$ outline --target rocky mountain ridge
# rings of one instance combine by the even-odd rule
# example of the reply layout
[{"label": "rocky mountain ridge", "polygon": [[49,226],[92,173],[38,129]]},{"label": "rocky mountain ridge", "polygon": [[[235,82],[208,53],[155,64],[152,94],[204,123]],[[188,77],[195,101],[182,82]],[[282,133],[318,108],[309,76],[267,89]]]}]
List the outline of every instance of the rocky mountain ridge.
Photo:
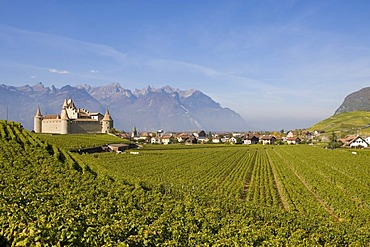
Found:
[{"label": "rocky mountain ridge", "polygon": [[8,119],[21,122],[27,129],[33,129],[33,119],[37,105],[40,107],[43,114],[59,113],[63,102],[65,98],[72,98],[77,107],[83,108],[93,111],[97,111],[104,112],[108,106],[114,119],[115,127],[120,130],[124,130],[129,131],[133,126],[142,131],[147,131],[159,129],[163,129],[173,131],[180,131],[204,129],[213,131],[220,130],[245,130],[247,126],[245,122],[238,113],[222,106],[211,98],[200,91],[195,89],[187,90],[176,89],[169,86],[165,86],[160,88],[156,88],[149,86],[143,89],[136,89],[133,91],[123,88],[119,83],[113,83],[103,86],[94,87],[87,84],[74,87],[69,85],[64,86],[59,89],[53,86],[49,87],[44,86],[41,82],[33,86],[28,85],[17,87],[2,84],[0,87],[0,118],[5,119],[8,111]]},{"label": "rocky mountain ridge", "polygon": [[343,102],[335,112],[335,116],[337,114],[348,112],[359,111],[370,111],[370,87],[366,87],[361,89],[346,96]]}]

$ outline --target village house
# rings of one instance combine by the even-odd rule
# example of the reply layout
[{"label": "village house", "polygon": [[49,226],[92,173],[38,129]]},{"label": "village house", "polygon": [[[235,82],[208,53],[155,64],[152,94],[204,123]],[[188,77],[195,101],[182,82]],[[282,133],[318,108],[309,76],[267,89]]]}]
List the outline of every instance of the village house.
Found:
[{"label": "village house", "polygon": [[293,138],[294,137],[294,133],[291,131],[288,132],[286,137],[289,138]]},{"label": "village house", "polygon": [[221,142],[224,143],[228,143],[230,138],[226,135],[225,134],[222,138],[221,136]]},{"label": "village house", "polygon": [[161,142],[162,144],[167,145],[173,143],[174,139],[172,135],[173,134],[164,134],[161,138]]},{"label": "village house", "polygon": [[369,147],[369,143],[363,138],[359,136],[355,135],[351,135],[344,138],[339,139],[338,141],[342,143],[344,147],[359,148],[365,148]]},{"label": "village house", "polygon": [[196,137],[192,136],[189,137],[189,138],[185,140],[185,145],[189,145],[196,144],[198,140],[197,139]]},{"label": "village house", "polygon": [[233,144],[237,144],[238,143],[238,139],[236,137],[232,136],[229,140],[229,142]]},{"label": "village house", "polygon": [[216,136],[218,137],[213,137],[212,139],[212,143],[219,144],[217,143],[221,143],[221,141],[220,137]]},{"label": "village house", "polygon": [[243,143],[249,145],[254,144],[258,144],[259,142],[259,137],[255,135],[249,135],[244,139]]},{"label": "village house", "polygon": [[313,133],[312,133],[308,131],[307,131],[305,132],[304,133],[306,141],[307,140],[311,140],[313,137]]},{"label": "village house", "polygon": [[358,136],[352,140],[349,144],[350,147],[353,148],[367,148],[369,145],[362,137]]},{"label": "village house", "polygon": [[292,144],[294,145],[299,144],[301,143],[301,139],[298,137],[288,137],[286,140],[287,144]]},{"label": "village house", "polygon": [[197,136],[198,142],[203,143],[209,142],[207,141],[210,139],[208,139],[206,134],[204,130],[203,130],[198,133],[197,134],[198,138]]},{"label": "village house", "polygon": [[148,142],[149,142],[151,138],[151,134],[147,132],[142,132],[144,133],[141,133],[137,139],[137,141]]},{"label": "village house", "polygon": [[185,141],[191,137],[192,135],[188,133],[182,133],[178,135],[177,134],[177,138],[176,136],[178,142],[181,143],[185,142]]},{"label": "village house", "polygon": [[275,143],[276,139],[276,137],[271,135],[265,136],[266,135],[262,136],[261,140],[263,145],[273,145]]},{"label": "village house", "polygon": [[346,136],[345,138],[341,138],[337,140],[342,143],[343,143],[343,146],[349,146],[349,145],[354,139],[358,137],[357,135],[348,135],[350,136]]},{"label": "village house", "polygon": [[242,144],[244,140],[245,136],[242,134],[239,133],[235,135],[233,133],[233,136],[229,139],[229,143],[236,144]]},{"label": "village house", "polygon": [[159,137],[151,137],[150,142],[152,144],[161,144],[161,138]]}]

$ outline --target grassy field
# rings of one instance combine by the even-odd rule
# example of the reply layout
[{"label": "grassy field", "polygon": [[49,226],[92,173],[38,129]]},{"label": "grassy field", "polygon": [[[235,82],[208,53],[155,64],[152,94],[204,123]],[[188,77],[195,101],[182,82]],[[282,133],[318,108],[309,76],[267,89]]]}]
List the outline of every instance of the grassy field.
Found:
[{"label": "grassy field", "polygon": [[318,130],[324,131],[328,133],[331,132],[340,132],[348,134],[370,135],[370,112],[360,111],[351,112],[334,115],[326,119],[321,121],[308,129],[311,131]]}]

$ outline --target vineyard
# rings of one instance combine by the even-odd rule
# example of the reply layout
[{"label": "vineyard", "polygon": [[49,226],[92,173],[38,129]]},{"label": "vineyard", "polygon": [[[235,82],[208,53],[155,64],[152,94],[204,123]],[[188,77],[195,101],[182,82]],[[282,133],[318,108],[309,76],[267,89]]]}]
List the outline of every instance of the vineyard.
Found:
[{"label": "vineyard", "polygon": [[104,153],[92,155],[83,155],[79,157],[84,162],[100,173],[113,176],[117,178],[134,182],[144,181],[148,184],[160,184],[169,190],[181,191],[203,193],[214,193],[226,198],[231,197],[250,203],[265,205],[276,207],[289,211],[297,211],[310,217],[331,218],[336,221],[352,223],[363,226],[370,223],[370,169],[368,155],[354,155],[349,152],[340,150],[329,150],[305,145],[297,146],[230,146],[214,147],[204,147],[196,149],[179,149],[141,150],[139,155],[113,155],[109,153]]},{"label": "vineyard", "polygon": [[[0,234],[0,246],[110,246],[114,245],[127,246],[294,246],[328,245],[333,246],[366,246],[370,241],[370,170],[367,154],[353,155],[349,152],[340,150],[326,150],[322,148],[306,146],[204,146],[156,148],[140,149],[136,155],[107,153],[87,154],[72,154],[61,144],[60,135],[46,138],[23,129],[18,123],[0,121]],[[68,147],[75,147],[72,138]]]}]

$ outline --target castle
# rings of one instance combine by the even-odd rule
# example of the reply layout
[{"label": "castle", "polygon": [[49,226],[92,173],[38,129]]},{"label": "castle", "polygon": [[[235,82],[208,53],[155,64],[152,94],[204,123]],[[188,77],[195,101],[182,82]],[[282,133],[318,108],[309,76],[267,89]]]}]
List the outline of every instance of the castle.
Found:
[{"label": "castle", "polygon": [[64,101],[60,115],[56,114],[50,114],[43,116],[41,113],[40,107],[37,108],[36,114],[34,118],[34,131],[37,133],[48,133],[67,134],[90,133],[106,133],[113,128],[113,120],[110,115],[108,107],[104,116],[100,113],[92,113],[85,109],[76,107],[72,99],[64,100]]}]

